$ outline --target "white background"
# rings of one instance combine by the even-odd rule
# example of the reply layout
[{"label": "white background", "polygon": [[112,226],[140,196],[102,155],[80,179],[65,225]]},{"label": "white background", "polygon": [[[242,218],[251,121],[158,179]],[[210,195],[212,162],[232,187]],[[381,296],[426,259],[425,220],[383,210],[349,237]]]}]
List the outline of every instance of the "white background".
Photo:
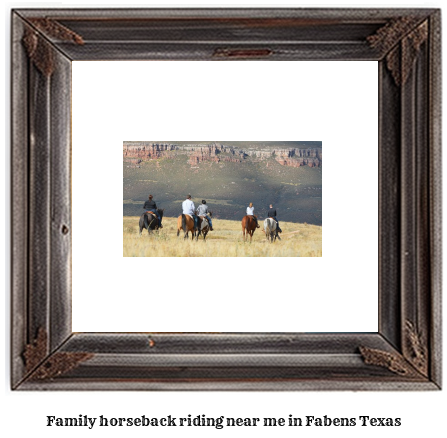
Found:
[{"label": "white background", "polygon": [[[2,359],[1,364],[3,385],[0,410],[1,419],[0,428],[3,436],[72,436],[81,437],[87,433],[91,436],[169,436],[213,436],[217,434],[229,436],[260,436],[349,437],[375,437],[379,434],[383,437],[433,436],[441,437],[446,435],[445,410],[447,399],[445,391],[429,393],[365,393],[361,392],[313,393],[144,393],[22,393],[9,391],[9,349],[10,327],[9,302],[9,213],[7,207],[1,221],[6,243],[4,251],[5,263],[1,265],[1,276],[4,280],[5,291],[1,315],[4,332],[2,339]],[[45,415],[75,417],[82,413],[91,416],[105,415],[110,417],[147,415],[160,416],[171,414],[177,417],[193,414],[218,415],[249,417],[303,415],[354,417],[360,415],[384,417],[401,417],[404,425],[399,428],[305,428],[296,430],[289,428],[271,430],[260,428],[238,430],[226,429],[218,432],[213,429],[150,430],[140,429],[94,429],[90,431],[76,429],[66,430],[45,427]],[[5,177],[1,182],[7,206],[9,202],[9,152],[7,147],[9,139],[9,78],[7,73],[9,64],[9,11],[11,7],[41,7],[72,6],[73,4],[29,2],[25,3],[6,3],[3,18],[5,40],[2,65],[5,115],[0,121],[5,134]],[[345,6],[420,6],[441,7],[441,1],[428,3],[395,0],[392,5],[384,1],[373,4],[362,2]],[[338,3],[328,1],[318,6],[332,6]],[[302,3],[290,3],[283,6],[307,6]],[[245,5],[260,5],[246,1]],[[79,6],[94,6],[85,4],[78,3]],[[210,0],[202,5],[213,4]],[[145,0],[144,5],[152,3]]]},{"label": "white background", "polygon": [[[276,332],[376,332],[378,327],[378,136],[378,113],[377,62],[162,62],[73,62],[73,212],[73,331]],[[324,153],[323,186],[323,258],[251,258],[242,260],[235,258],[207,259],[185,258],[122,258],[122,140],[195,140],[322,140]],[[148,282],[158,288],[144,289]],[[214,225],[218,234],[219,224],[216,219]]]}]

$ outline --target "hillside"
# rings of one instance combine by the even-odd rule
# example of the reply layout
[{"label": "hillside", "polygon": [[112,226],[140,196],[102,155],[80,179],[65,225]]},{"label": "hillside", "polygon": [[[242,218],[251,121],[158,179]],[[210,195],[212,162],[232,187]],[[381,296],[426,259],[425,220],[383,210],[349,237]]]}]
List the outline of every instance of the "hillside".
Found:
[{"label": "hillside", "polygon": [[[182,201],[190,193],[196,206],[205,198],[214,216],[219,219],[240,220],[245,214],[247,205],[252,201],[255,206],[255,212],[260,218],[264,218],[271,202],[277,210],[279,219],[284,221],[322,225],[322,155],[321,148],[306,148],[300,157],[295,147],[287,149],[276,147],[273,155],[271,150],[264,155],[262,148],[256,148],[251,152],[245,147],[241,155],[225,145],[216,152],[212,145],[208,145],[202,150],[195,145],[176,150],[159,150],[156,156],[147,157],[147,149],[137,159],[134,142],[125,142],[123,149],[123,216],[136,216],[142,213],[142,207],[149,194],[153,194],[158,206],[165,209],[165,216],[175,216],[180,214]],[[289,158],[285,158],[275,151],[281,151],[285,155],[294,153]]]}]

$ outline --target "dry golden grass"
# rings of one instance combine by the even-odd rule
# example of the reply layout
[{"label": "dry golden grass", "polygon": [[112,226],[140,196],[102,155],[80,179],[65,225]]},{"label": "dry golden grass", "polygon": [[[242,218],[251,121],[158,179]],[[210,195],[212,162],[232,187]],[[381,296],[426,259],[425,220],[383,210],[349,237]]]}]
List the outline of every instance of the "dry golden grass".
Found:
[{"label": "dry golden grass", "polygon": [[243,243],[241,221],[234,221],[213,219],[213,226],[215,231],[209,233],[205,243],[202,236],[198,241],[183,240],[183,231],[177,238],[177,218],[163,218],[163,229],[158,233],[153,233],[150,237],[145,229],[139,237],[139,217],[123,217],[123,257],[130,257],[322,257],[322,227],[318,226],[285,222],[279,222],[283,231],[281,236],[282,240],[271,243],[267,242],[263,229],[262,220],[259,227],[254,234],[252,243]]}]

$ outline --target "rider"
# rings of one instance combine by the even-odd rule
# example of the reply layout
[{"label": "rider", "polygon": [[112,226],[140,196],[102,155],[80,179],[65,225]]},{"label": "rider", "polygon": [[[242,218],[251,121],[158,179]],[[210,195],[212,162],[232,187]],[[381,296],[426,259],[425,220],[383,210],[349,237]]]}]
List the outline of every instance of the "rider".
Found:
[{"label": "rider", "polygon": [[259,227],[257,216],[254,215],[254,208],[253,203],[250,203],[248,207],[247,206],[246,214],[250,216],[252,216],[256,223],[257,228],[260,228],[260,225]]},{"label": "rider", "polygon": [[191,195],[188,195],[185,201],[183,201],[182,206],[183,214],[185,214],[189,215],[193,218],[194,222],[194,228],[197,229],[198,227],[198,218],[195,214],[195,206],[192,200],[191,199]]},{"label": "rider", "polygon": [[160,225],[159,228],[163,228],[162,223],[162,219],[159,212],[157,207],[155,201],[153,201],[153,195],[149,195],[148,199],[145,203],[143,207],[143,208],[147,214],[148,213],[152,212],[157,216]]},{"label": "rider", "polygon": [[279,225],[278,219],[276,218],[277,212],[276,214],[276,209],[273,208],[272,203],[271,205],[270,203],[269,208],[267,215],[270,219],[271,218],[275,220],[277,225],[277,229],[279,233],[282,233],[282,231]]},{"label": "rider", "polygon": [[196,211],[197,211],[198,216],[205,216],[209,223],[210,227],[210,231],[214,231],[212,225],[211,217],[209,216],[208,207],[206,204],[206,200],[202,200],[202,204],[200,205],[199,206]]}]

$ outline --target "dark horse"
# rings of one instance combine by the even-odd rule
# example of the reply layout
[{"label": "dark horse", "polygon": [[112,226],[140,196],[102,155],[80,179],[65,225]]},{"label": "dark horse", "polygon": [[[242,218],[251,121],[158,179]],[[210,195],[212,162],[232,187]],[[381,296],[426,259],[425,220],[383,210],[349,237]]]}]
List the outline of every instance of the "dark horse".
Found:
[{"label": "dark horse", "polygon": [[[150,234],[154,231],[158,230],[160,227],[160,223],[156,215],[152,213],[148,213],[146,212],[141,215],[139,222],[139,233],[141,236],[143,228],[147,229],[148,230],[148,234]],[[158,213],[160,214],[160,218],[164,217],[163,216],[164,210],[162,209],[157,209]]]},{"label": "dark horse", "polygon": [[198,239],[198,235],[196,227],[195,229],[195,224],[193,219],[188,215],[182,214],[182,215],[178,217],[178,223],[177,238],[182,230],[183,230],[184,234],[184,239],[187,239],[189,236],[189,232],[191,232],[192,237],[190,238],[194,239],[195,236],[197,241]]},{"label": "dark horse", "polygon": [[[205,241],[206,241],[206,237],[208,233],[210,230],[210,225],[208,220],[203,216],[199,216],[198,223],[198,236],[197,238],[202,234]],[[208,212],[208,216],[212,217],[212,212]]]},{"label": "dark horse", "polygon": [[250,237],[250,243],[252,242],[252,238],[255,231],[257,227],[257,224],[253,216],[247,215],[242,220],[242,232],[244,240],[245,241],[247,241],[248,237],[249,235]]}]

